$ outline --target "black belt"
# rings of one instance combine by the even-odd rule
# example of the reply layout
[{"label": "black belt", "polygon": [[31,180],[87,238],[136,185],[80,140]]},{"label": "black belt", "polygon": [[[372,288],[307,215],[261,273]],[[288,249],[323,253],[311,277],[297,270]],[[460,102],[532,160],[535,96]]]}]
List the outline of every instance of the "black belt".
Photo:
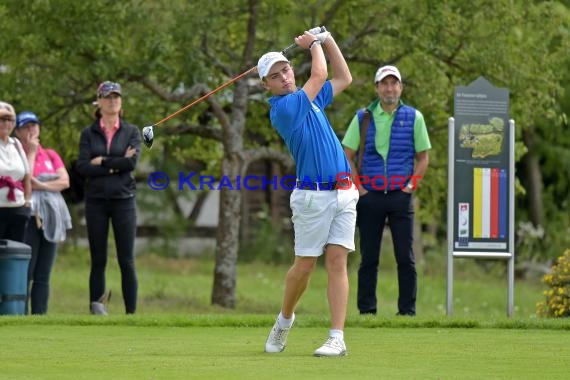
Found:
[{"label": "black belt", "polygon": [[296,183],[296,188],[303,190],[312,190],[317,191],[315,190],[326,191],[331,191],[336,190],[340,183],[336,181],[332,182],[320,182],[322,183],[315,182],[299,181],[299,179]]}]

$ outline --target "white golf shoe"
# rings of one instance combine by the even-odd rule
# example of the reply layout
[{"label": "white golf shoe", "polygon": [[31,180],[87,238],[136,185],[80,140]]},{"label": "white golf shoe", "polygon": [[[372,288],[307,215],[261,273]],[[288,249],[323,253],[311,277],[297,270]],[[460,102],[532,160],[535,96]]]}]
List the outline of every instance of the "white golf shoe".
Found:
[{"label": "white golf shoe", "polygon": [[[287,341],[287,337],[291,328],[281,328],[277,320],[274,325],[269,335],[265,344],[265,352],[270,353],[275,353],[282,352],[285,348]],[[294,320],[294,314],[293,316],[293,322]]]},{"label": "white golf shoe", "polygon": [[97,302],[91,302],[90,309],[91,314],[96,315],[108,315],[107,306],[111,297],[111,290],[108,290],[103,294]]},{"label": "white golf shoe", "polygon": [[347,352],[346,346],[343,339],[336,337],[329,337],[325,343],[319,348],[314,352],[314,356],[321,357],[327,357],[346,356]]},{"label": "white golf shoe", "polygon": [[106,307],[103,303],[99,302],[91,302],[91,309],[90,307],[91,314],[96,315],[108,315],[108,313]]}]

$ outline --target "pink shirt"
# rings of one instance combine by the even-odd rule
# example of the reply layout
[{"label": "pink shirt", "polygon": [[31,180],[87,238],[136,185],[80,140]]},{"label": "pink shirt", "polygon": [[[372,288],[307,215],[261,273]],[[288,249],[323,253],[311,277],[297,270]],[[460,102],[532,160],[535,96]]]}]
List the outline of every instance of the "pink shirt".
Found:
[{"label": "pink shirt", "polygon": [[33,176],[36,177],[43,173],[56,173],[58,169],[64,167],[64,165],[60,157],[54,150],[50,149],[45,149],[40,144],[37,148],[34,167],[33,170]]},{"label": "pink shirt", "polygon": [[102,117],[100,120],[100,126],[104,133],[106,137],[107,141],[107,152],[109,152],[112,139],[115,134],[119,128],[120,124],[120,120],[118,118],[113,127],[113,128],[109,129],[105,128],[105,126]]}]

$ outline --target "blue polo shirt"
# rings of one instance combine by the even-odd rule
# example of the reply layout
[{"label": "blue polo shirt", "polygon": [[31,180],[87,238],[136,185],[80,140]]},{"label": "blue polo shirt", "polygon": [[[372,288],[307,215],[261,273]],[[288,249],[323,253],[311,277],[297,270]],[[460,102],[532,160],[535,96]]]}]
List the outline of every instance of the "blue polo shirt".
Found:
[{"label": "blue polo shirt", "polygon": [[304,181],[319,182],[332,182],[339,179],[337,175],[341,174],[342,178],[350,176],[350,166],[347,160],[342,147],[329,122],[324,112],[324,108],[333,102],[333,89],[330,81],[326,81],[316,98],[311,102],[304,91],[300,89],[290,94],[279,96],[273,96],[268,100],[271,106],[270,117],[272,125],[282,137],[294,159],[296,166],[296,177]]}]

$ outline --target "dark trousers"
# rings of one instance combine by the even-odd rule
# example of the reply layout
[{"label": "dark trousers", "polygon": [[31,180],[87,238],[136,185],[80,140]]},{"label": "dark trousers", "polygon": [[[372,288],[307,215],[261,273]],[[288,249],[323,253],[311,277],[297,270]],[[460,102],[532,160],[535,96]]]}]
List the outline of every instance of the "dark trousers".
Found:
[{"label": "dark trousers", "polygon": [[[26,230],[25,239],[25,243],[31,247],[32,254],[28,269],[29,298],[30,300],[31,314],[46,314],[48,310],[48,304],[50,289],[50,278],[57,251],[57,244],[46,240],[44,236],[43,229],[37,227],[36,219],[32,217],[29,222]],[[28,309],[26,303],[26,314]]]},{"label": "dark trousers", "polygon": [[415,265],[415,258],[412,250],[414,213],[411,195],[402,191],[390,191],[386,193],[382,191],[372,191],[359,199],[357,206],[357,221],[360,237],[361,262],[358,272],[357,306],[361,313],[377,313],[377,301],[376,292],[381,243],[386,220],[388,221],[392,236],[398,276],[399,293],[398,302],[398,314],[415,315],[416,311],[417,275]]},{"label": "dark trousers", "polygon": [[30,217],[30,207],[0,207],[0,239],[12,240],[23,243],[25,235],[26,227],[28,221]]},{"label": "dark trousers", "polygon": [[112,224],[114,235],[118,261],[121,273],[123,299],[126,313],[131,314],[136,312],[138,284],[135,267],[134,256],[134,243],[136,232],[136,218],[135,198],[106,200],[87,198],[85,206],[85,213],[91,258],[91,268],[89,281],[90,289],[90,302],[98,302],[105,292],[105,270],[108,256],[107,247],[109,228],[109,221]]}]

